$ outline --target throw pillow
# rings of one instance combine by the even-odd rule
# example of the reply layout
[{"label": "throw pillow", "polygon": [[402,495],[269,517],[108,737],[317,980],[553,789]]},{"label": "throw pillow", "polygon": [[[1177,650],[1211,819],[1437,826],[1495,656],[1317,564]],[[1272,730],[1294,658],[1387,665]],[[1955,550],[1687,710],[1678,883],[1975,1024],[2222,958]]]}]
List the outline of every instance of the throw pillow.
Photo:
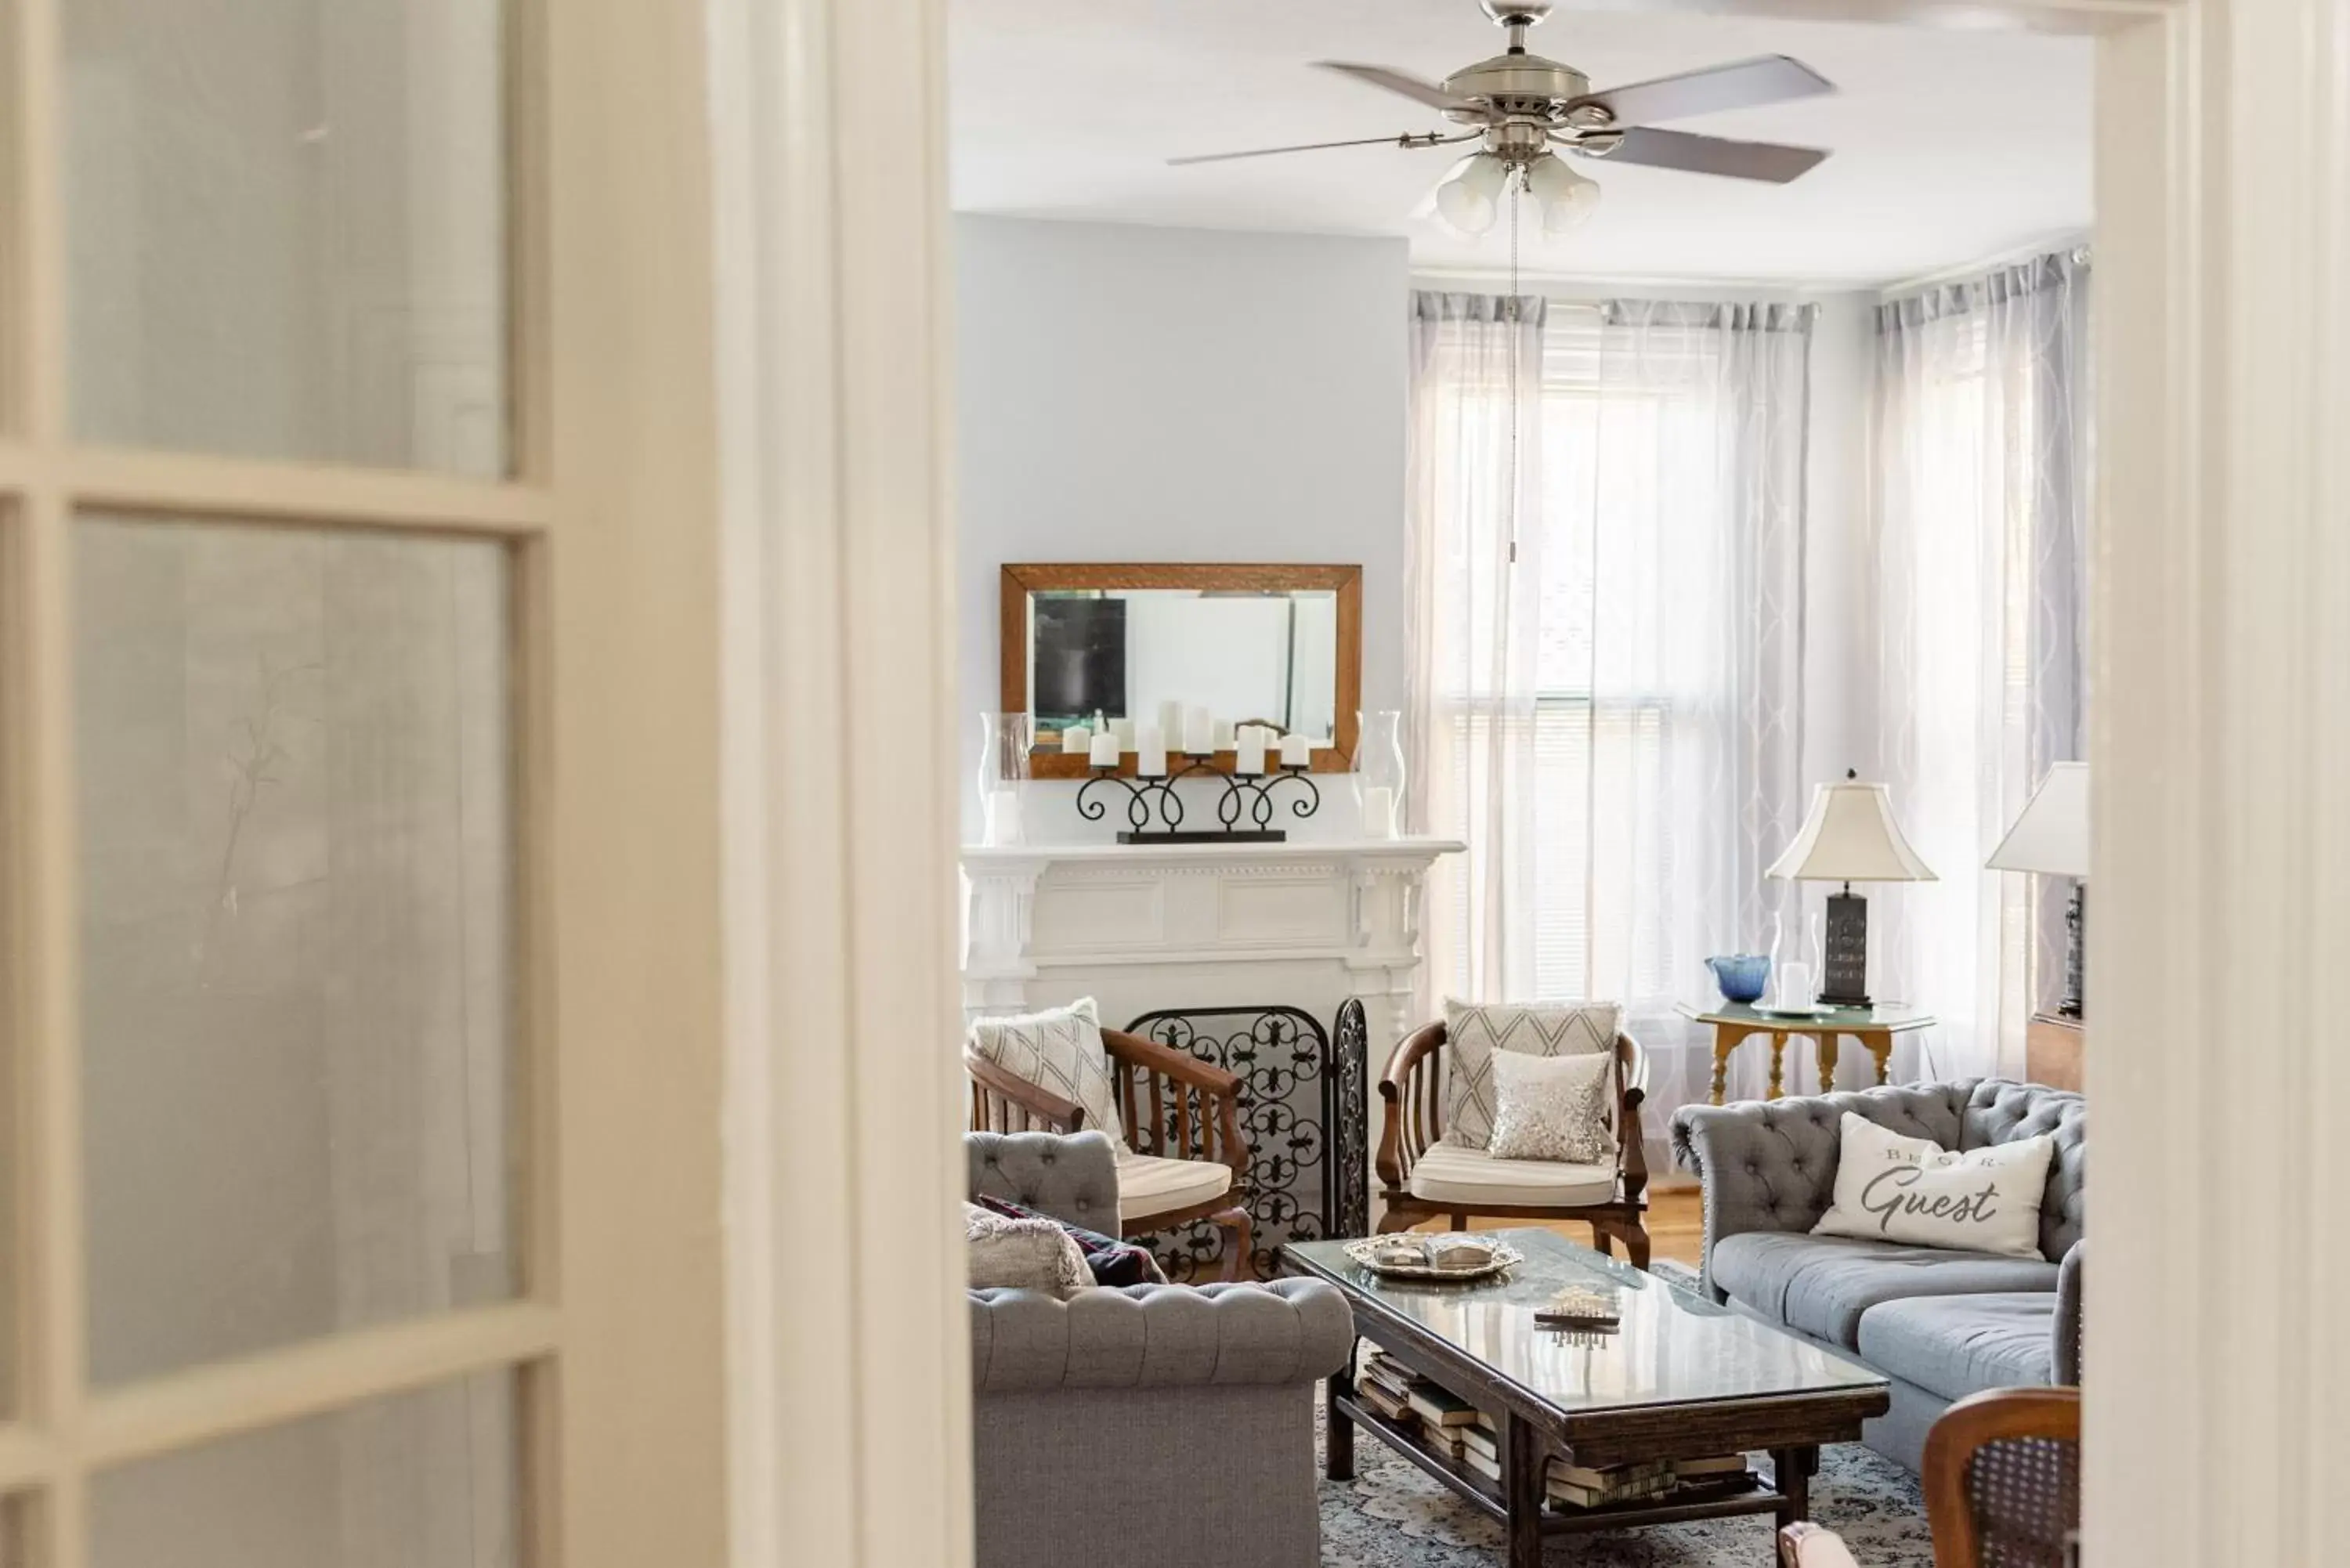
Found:
[{"label": "throw pillow", "polygon": [[1042,1291],[1063,1300],[1093,1283],[1077,1244],[1054,1221],[1039,1218],[1014,1219],[968,1202],[964,1204],[970,1289],[1009,1288]]},{"label": "throw pillow", "polygon": [[1947,1151],[1929,1139],[1899,1135],[1849,1111],[1840,1122],[1840,1145],[1833,1205],[1814,1228],[1814,1234],[1854,1236],[1925,1246],[2023,1257],[2039,1255],[2039,1220],[2054,1140],[2045,1134],[1961,1152]]},{"label": "throw pillow", "polygon": [[1067,1006],[1028,1014],[978,1019],[970,1025],[970,1043],[976,1054],[1018,1077],[1072,1102],[1083,1109],[1085,1128],[1104,1131],[1122,1151],[1128,1148],[1117,1108],[1113,1082],[1093,999],[1087,996]]},{"label": "throw pillow", "polygon": [[1137,1284],[1167,1282],[1165,1273],[1147,1249],[1042,1214],[1005,1199],[982,1195],[976,1201],[993,1212],[1012,1219],[1041,1219],[1056,1224],[1080,1249],[1094,1284],[1113,1287]]},{"label": "throw pillow", "polygon": [[1613,1056],[1595,1052],[1551,1058],[1503,1050],[1490,1058],[1495,1107],[1488,1149],[1492,1158],[1591,1164],[1607,1159],[1615,1144],[1605,1114],[1614,1088]]},{"label": "throw pillow", "polygon": [[[1448,1001],[1443,1141],[1471,1148],[1487,1147],[1494,1116],[1492,1058],[1503,1050],[1541,1057],[1613,1052],[1621,1010],[1617,1004],[1504,1003],[1480,1005]],[[1614,1124],[1614,1101],[1609,1096],[1607,1114],[1611,1135]]]}]

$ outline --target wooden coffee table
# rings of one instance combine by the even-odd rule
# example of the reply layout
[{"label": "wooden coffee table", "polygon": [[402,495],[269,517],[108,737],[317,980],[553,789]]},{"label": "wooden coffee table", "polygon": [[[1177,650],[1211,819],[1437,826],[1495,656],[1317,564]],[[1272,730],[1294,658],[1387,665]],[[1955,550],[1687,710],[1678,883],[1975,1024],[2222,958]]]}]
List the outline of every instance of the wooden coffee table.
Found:
[{"label": "wooden coffee table", "polygon": [[[1890,1400],[1885,1377],[1541,1229],[1499,1231],[1526,1260],[1492,1282],[1446,1284],[1383,1279],[1345,1255],[1343,1241],[1291,1242],[1280,1251],[1285,1272],[1331,1282],[1348,1297],[1357,1334],[1412,1371],[1471,1402],[1494,1420],[1503,1480],[1497,1482],[1422,1442],[1416,1428],[1387,1418],[1357,1399],[1350,1364],[1329,1379],[1326,1472],[1333,1480],[1352,1479],[1354,1428],[1363,1426],[1470,1504],[1504,1524],[1509,1568],[1540,1568],[1545,1537],[1725,1516],[1772,1513],[1780,1527],[1804,1518],[1820,1444],[1857,1440],[1864,1419],[1886,1413]],[[1545,1506],[1545,1473],[1553,1456],[1594,1468],[1759,1451],[1773,1456],[1769,1474],[1741,1472],[1653,1498],[1569,1511]],[[1535,1324],[1533,1317],[1568,1285],[1612,1291],[1619,1301],[1620,1328],[1608,1335],[1570,1337]]]}]

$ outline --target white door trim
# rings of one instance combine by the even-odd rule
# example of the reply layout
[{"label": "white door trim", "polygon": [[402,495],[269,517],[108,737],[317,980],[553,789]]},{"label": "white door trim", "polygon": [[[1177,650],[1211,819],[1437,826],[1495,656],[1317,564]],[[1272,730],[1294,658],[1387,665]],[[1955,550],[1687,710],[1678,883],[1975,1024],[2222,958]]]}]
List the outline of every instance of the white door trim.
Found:
[{"label": "white door trim", "polygon": [[957,763],[945,291],[944,26],[936,0],[711,0],[724,456],[729,1285],[734,1563],[954,1565],[970,1562],[968,1325],[956,1210],[963,1189],[954,906]]}]

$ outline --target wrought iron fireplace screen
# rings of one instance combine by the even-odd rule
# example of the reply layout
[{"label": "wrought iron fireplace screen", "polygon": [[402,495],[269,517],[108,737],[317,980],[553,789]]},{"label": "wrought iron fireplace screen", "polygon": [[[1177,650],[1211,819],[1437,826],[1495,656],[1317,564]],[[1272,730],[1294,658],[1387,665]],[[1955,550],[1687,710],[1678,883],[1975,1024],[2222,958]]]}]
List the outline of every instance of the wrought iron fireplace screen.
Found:
[{"label": "wrought iron fireplace screen", "polygon": [[[1259,1278],[1272,1275],[1278,1249],[1284,1241],[1368,1234],[1367,1020],[1361,1002],[1350,998],[1337,1009],[1335,1038],[1310,1012],[1286,1005],[1159,1010],[1140,1014],[1126,1030],[1230,1071],[1241,1078],[1239,1120],[1252,1154],[1242,1197],[1255,1229],[1252,1270]],[[1218,1264],[1223,1234],[1205,1220],[1155,1237],[1153,1249],[1172,1280],[1188,1281],[1212,1271]]]}]

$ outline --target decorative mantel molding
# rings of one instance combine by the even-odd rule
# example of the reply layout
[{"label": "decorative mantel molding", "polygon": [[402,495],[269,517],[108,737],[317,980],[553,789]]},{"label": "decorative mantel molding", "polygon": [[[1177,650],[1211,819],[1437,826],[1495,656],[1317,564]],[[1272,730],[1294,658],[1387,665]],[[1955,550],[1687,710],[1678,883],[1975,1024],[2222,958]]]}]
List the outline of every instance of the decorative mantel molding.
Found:
[{"label": "decorative mantel molding", "polygon": [[1320,843],[1158,846],[1084,844],[963,848],[961,862],[971,890],[962,1001],[972,1012],[1015,1011],[1094,993],[1108,1023],[1159,1007],[1290,1002],[1328,1018],[1347,996],[1361,997],[1375,1028],[1374,1057],[1407,1028],[1423,930],[1419,904],[1426,874],[1438,857],[1464,847],[1451,839],[1411,838]]}]

